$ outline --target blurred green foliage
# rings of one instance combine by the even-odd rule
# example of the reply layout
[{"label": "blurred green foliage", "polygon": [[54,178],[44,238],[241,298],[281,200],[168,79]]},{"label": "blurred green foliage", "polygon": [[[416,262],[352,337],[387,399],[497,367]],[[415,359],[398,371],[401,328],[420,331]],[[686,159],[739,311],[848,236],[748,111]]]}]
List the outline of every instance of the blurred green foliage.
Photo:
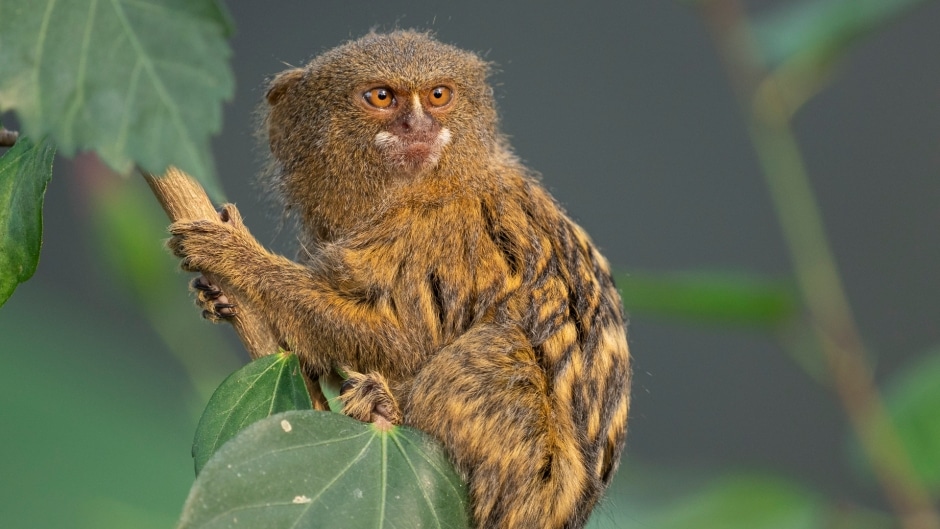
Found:
[{"label": "blurred green foliage", "polygon": [[885,387],[885,395],[886,403],[906,449],[915,464],[915,469],[932,493],[934,499],[940,499],[940,347],[926,352],[911,364],[898,371]]},{"label": "blurred green foliage", "polygon": [[791,282],[783,279],[771,279],[744,272],[694,271],[667,273],[634,272],[620,274],[615,278],[625,303],[633,314],[651,315],[699,324],[722,324],[746,327],[773,328],[787,324],[798,315],[800,308],[795,290]]},{"label": "blurred green foliage", "polygon": [[814,529],[826,527],[826,505],[824,499],[795,484],[764,476],[727,476],[706,484],[702,489],[679,500],[656,516],[652,524],[658,529],[686,529],[692,527],[700,527],[734,529],[761,529],[794,528]]},{"label": "blurred green foliage", "polygon": [[0,496],[0,516],[4,527],[37,528],[66,527],[78,529],[110,527],[165,528],[173,525],[192,479],[190,448],[196,421],[189,408],[193,393],[160,343],[142,341],[140,335],[103,312],[94,312],[58,292],[46,292],[29,284],[0,311],[0,333],[3,353],[0,357],[0,399],[3,421],[0,449],[6,456],[0,459],[3,492]]},{"label": "blurred green foliage", "polygon": [[773,65],[793,60],[824,66],[829,65],[850,49],[851,45],[899,18],[917,6],[929,0],[796,0],[756,17],[753,25],[764,59]]},{"label": "blurred green foliage", "polygon": [[197,420],[212,390],[238,365],[244,353],[231,347],[221,328],[200,320],[185,287],[186,277],[178,272],[176,262],[162,247],[167,221],[141,179],[123,182],[101,166],[100,181],[106,184],[92,189],[94,254],[104,256],[95,284],[112,285],[151,320],[153,332],[125,326],[117,307],[90,307],[71,294],[44,290],[41,284],[25,283],[0,311],[0,404],[3,422],[0,451],[12,455],[0,462],[3,487],[0,497],[0,525],[5,527],[99,529],[105,527],[164,528],[174,526],[193,479],[192,443]]}]

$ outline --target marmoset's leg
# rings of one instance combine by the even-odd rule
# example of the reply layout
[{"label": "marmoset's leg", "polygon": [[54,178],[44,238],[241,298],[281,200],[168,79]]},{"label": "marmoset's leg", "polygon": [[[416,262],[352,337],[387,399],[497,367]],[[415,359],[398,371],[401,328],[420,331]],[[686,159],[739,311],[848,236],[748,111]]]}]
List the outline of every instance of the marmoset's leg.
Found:
[{"label": "marmoset's leg", "polygon": [[510,326],[480,325],[434,355],[414,379],[402,400],[405,423],[425,431],[442,441],[468,480],[475,517],[483,528],[534,528],[545,529],[581,526],[599,492],[591,479],[582,456],[581,442],[573,421],[570,391],[554,391],[531,346],[519,330]]}]

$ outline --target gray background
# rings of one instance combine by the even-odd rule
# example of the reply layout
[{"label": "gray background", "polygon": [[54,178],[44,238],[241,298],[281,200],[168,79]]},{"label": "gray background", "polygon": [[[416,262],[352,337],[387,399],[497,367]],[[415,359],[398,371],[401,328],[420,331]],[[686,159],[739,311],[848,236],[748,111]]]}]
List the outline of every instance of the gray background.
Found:
[{"label": "gray background", "polygon": [[[225,111],[224,131],[212,143],[223,186],[261,240],[279,249],[290,248],[290,233],[276,230],[276,218],[252,184],[263,154],[253,138],[254,108],[263,96],[263,79],[372,28],[411,27],[434,30],[441,40],[478,52],[497,64],[496,87],[503,125],[520,157],[543,174],[544,182],[619,269],[665,271],[709,268],[787,274],[791,266],[751,147],[712,42],[695,10],[672,1],[619,2],[426,2],[283,2],[230,2],[237,31],[233,41],[237,94]],[[835,82],[798,113],[795,125],[857,320],[876,359],[879,380],[940,341],[940,247],[936,231],[940,221],[940,30],[940,4],[933,2],[864,41],[848,55]],[[805,481],[834,496],[878,501],[875,487],[859,483],[844,457],[846,423],[830,394],[803,375],[769,336],[753,331],[690,325],[640,316],[631,319],[630,340],[635,360],[635,403],[628,446],[627,472],[632,462],[720,471],[754,466]],[[85,212],[68,162],[60,162],[47,196],[46,243],[35,281],[93,301],[101,285],[85,271],[96,261],[78,233]],[[101,310],[110,311],[147,337],[146,325],[126,307],[99,300]]]}]

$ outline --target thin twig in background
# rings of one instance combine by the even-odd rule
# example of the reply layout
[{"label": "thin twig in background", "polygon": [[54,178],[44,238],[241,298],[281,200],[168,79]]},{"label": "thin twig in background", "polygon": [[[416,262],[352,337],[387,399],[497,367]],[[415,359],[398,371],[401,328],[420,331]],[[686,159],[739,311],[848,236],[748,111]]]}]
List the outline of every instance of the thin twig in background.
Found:
[{"label": "thin twig in background", "polygon": [[761,64],[746,13],[738,0],[701,2],[702,12],[726,66],[748,126],[793,264],[796,280],[829,371],[829,379],[891,506],[899,518],[904,529],[940,529],[940,518],[924,485],[917,475],[888,413],[873,377],[866,350],[847,299],[831,248],[824,231],[820,210],[812,189],[801,152],[790,124],[792,108],[788,108],[767,68]]}]

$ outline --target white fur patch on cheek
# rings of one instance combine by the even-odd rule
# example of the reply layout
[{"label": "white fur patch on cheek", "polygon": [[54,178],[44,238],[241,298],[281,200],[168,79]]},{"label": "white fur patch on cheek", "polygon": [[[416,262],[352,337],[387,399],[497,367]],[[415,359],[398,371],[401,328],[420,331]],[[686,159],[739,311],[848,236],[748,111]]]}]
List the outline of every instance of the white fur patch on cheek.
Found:
[{"label": "white fur patch on cheek", "polygon": [[401,142],[400,138],[389,132],[385,131],[381,131],[375,135],[374,140],[375,145],[381,149],[386,149],[395,146]]},{"label": "white fur patch on cheek", "polygon": [[427,161],[430,166],[434,166],[439,162],[443,152],[444,147],[450,143],[452,134],[448,128],[444,127],[441,130],[435,138],[432,145],[432,151]]},{"label": "white fur patch on cheek", "polygon": [[448,128],[443,127],[437,137],[435,142],[438,147],[443,147],[449,144],[451,140],[452,134]]}]

